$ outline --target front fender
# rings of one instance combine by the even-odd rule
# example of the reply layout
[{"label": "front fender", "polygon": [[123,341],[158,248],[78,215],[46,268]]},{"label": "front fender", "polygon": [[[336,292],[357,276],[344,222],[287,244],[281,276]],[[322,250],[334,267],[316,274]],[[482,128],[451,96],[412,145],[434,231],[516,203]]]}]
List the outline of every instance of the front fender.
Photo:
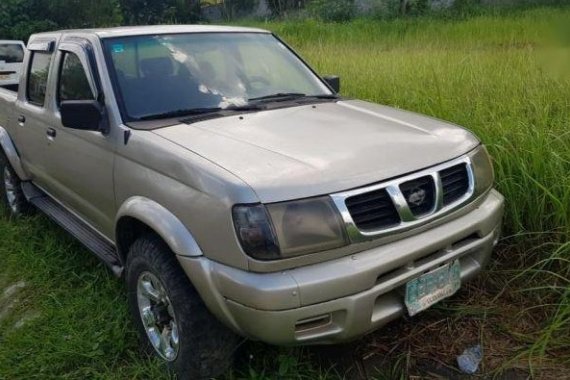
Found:
[{"label": "front fender", "polygon": [[128,199],[123,203],[118,212],[115,225],[119,226],[119,221],[124,217],[131,217],[145,224],[155,231],[167,244],[176,255],[188,257],[195,257],[203,255],[202,251],[193,236],[183,223],[173,214],[167,209],[158,203],[150,199],[140,196],[135,196]]},{"label": "front fender", "polygon": [[11,166],[14,170],[20,179],[20,180],[25,181],[29,180],[29,177],[23,169],[20,158],[11,138],[5,128],[0,126],[0,145],[8,160]]}]

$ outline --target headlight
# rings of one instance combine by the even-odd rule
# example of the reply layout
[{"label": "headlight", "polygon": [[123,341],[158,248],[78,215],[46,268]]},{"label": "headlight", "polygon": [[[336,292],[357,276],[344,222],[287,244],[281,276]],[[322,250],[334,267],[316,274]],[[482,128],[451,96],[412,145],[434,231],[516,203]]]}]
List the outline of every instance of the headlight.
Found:
[{"label": "headlight", "polygon": [[265,260],[290,257],[337,248],[348,244],[343,222],[329,196],[296,201],[277,203],[266,205],[239,205],[234,207],[233,214],[236,233],[245,252],[256,259]]},{"label": "headlight", "polygon": [[475,195],[479,195],[483,193],[487,190],[493,185],[494,181],[494,173],[493,168],[490,157],[485,146],[482,145],[472,154],[471,159],[474,172],[475,182]]},{"label": "headlight", "polygon": [[240,205],[234,207],[233,212],[234,223],[237,235],[244,251],[252,257],[267,260],[280,258],[280,253],[279,248],[273,227],[269,219],[265,206],[261,205]]}]

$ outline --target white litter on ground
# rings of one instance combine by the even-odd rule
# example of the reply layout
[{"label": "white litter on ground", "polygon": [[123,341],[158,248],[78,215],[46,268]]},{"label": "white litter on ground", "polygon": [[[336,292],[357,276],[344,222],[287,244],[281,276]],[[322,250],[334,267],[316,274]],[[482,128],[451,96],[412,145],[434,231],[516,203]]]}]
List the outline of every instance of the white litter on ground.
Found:
[{"label": "white litter on ground", "polygon": [[9,298],[13,295],[18,291],[26,286],[26,284],[24,281],[20,281],[4,289],[3,294],[1,301],[2,300]]},{"label": "white litter on ground", "polygon": [[9,313],[14,307],[16,303],[17,299],[16,298],[14,299],[9,300],[6,302],[1,302],[0,305],[0,321],[1,321],[6,317],[7,317]]},{"label": "white litter on ground", "polygon": [[18,300],[15,296],[17,292],[24,288],[26,284],[23,280],[13,284],[4,289],[0,298],[0,321],[7,317],[9,313],[14,307]]},{"label": "white litter on ground", "polygon": [[14,329],[19,329],[25,325],[28,322],[38,317],[39,317],[40,314],[38,313],[28,313],[19,319],[14,325]]}]

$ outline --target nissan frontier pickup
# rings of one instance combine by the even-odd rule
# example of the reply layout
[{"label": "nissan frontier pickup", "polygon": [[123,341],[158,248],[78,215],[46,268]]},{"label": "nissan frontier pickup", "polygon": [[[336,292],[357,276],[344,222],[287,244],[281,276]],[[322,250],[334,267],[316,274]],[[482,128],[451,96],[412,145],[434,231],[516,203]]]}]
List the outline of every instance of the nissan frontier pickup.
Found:
[{"label": "nissan frontier pickup", "polygon": [[339,77],[321,77],[281,39],[268,31],[238,27],[194,25],[139,27],[52,32],[33,35],[28,43],[18,88],[0,88],[0,190],[8,211],[16,217],[39,209],[81,242],[126,283],[129,307],[147,350],[162,359],[180,378],[206,378],[221,375],[229,366],[240,337],[281,345],[331,344],[356,339],[403,315],[415,315],[454,293],[485,266],[499,237],[504,199],[493,187],[493,169],[487,150],[471,132],[450,123],[398,109],[339,96]]}]

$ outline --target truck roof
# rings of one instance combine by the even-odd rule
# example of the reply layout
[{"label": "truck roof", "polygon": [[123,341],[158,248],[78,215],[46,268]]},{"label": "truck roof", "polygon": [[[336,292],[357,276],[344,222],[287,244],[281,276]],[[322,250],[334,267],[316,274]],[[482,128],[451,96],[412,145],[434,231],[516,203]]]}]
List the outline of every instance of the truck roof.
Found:
[{"label": "truck roof", "polygon": [[128,26],[109,28],[81,29],[56,31],[34,34],[38,37],[43,35],[66,34],[94,34],[102,38],[119,37],[154,34],[198,33],[220,33],[224,32],[228,33],[270,33],[269,31],[256,28],[228,26],[210,25],[157,25],[153,26]]}]

